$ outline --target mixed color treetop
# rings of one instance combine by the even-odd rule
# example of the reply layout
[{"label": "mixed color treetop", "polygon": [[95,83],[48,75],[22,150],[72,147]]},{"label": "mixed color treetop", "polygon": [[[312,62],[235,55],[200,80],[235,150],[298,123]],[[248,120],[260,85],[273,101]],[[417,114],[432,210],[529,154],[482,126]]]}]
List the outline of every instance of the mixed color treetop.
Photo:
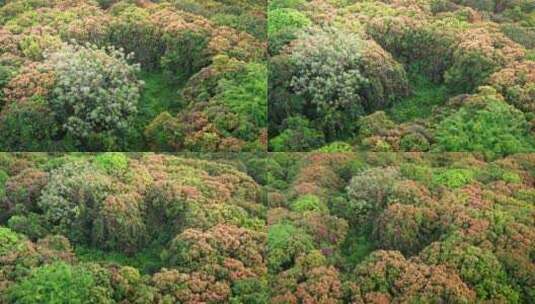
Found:
[{"label": "mixed color treetop", "polygon": [[269,2],[268,50],[270,59],[269,100],[269,148],[273,151],[306,151],[310,150],[335,151],[363,150],[372,151],[475,151],[498,155],[534,151],[535,57],[535,2],[528,0],[495,1],[437,0],[365,0],[345,1],[323,0],[278,0]]},{"label": "mixed color treetop", "polygon": [[0,1],[0,149],[4,151],[105,151],[109,150],[142,151],[223,151],[266,150],[267,118],[266,18],[265,5],[262,1],[198,2],[193,1],[29,0]]},{"label": "mixed color treetop", "polygon": [[535,159],[533,154],[519,154],[487,162],[481,154],[447,153],[373,153],[369,154],[335,153],[212,154],[176,155],[104,153],[60,154],[0,154],[0,302],[29,304],[54,303],[237,303],[253,304],[284,303],[336,304],[352,303],[530,303],[535,296],[535,225],[534,221],[535,183]]}]

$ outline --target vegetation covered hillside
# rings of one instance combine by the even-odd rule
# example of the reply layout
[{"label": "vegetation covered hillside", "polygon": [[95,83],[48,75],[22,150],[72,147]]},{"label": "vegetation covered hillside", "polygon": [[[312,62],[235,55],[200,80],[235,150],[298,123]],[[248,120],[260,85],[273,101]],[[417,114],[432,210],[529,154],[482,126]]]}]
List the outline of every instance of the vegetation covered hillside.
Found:
[{"label": "vegetation covered hillside", "polygon": [[372,151],[483,151],[496,155],[534,151],[535,59],[535,2],[530,0],[353,0],[345,1],[323,0],[271,0],[268,6],[269,74],[269,146],[272,151],[301,151],[321,148],[325,151],[367,150]]},{"label": "vegetation covered hillside", "polygon": [[355,154],[351,153],[194,154],[166,155],[136,153],[70,154],[19,154],[0,154],[0,303],[11,303],[357,303],[529,303],[535,296],[535,243],[534,202],[535,160],[533,155],[514,155],[488,162],[479,154],[405,154],[387,153]]},{"label": "vegetation covered hillside", "polygon": [[103,151],[112,150],[135,151],[220,151],[265,150],[267,131],[267,70],[265,62],[266,36],[265,1],[200,1],[178,0],[160,1],[138,0],[2,0],[0,4],[0,151]]}]

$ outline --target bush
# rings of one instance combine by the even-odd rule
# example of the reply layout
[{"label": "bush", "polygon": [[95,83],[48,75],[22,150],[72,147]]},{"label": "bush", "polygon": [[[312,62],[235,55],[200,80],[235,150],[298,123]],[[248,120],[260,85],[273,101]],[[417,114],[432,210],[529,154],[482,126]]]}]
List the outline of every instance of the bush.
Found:
[{"label": "bush", "polygon": [[7,66],[0,64],[0,111],[3,108],[5,100],[4,99],[4,89],[14,75],[14,73],[13,69]]},{"label": "bush", "polygon": [[69,303],[78,304],[91,302],[97,300],[95,296],[96,282],[91,273],[80,266],[72,266],[62,262],[52,264],[40,267],[32,271],[29,277],[24,279],[11,287],[8,291],[7,296],[8,302],[26,304],[49,303]]},{"label": "bush", "polygon": [[399,250],[406,256],[414,255],[437,238],[436,228],[438,220],[437,214],[428,208],[420,208],[409,205],[397,204],[393,204],[388,207],[378,218],[374,224],[374,235],[380,248],[390,250]]},{"label": "bush", "polygon": [[228,119],[215,117],[214,121],[219,130],[224,131],[224,135],[231,136],[251,141],[258,137],[259,129],[267,127],[267,69],[264,64],[248,63],[240,67],[236,72],[226,73],[222,79],[218,81],[217,94],[214,99],[220,102],[228,108],[231,112],[236,114],[238,119],[237,126],[234,125],[228,126]]},{"label": "bush", "polygon": [[[355,282],[359,287],[356,299],[376,299],[387,302],[434,303],[450,302],[455,303],[469,303],[476,302],[475,292],[468,287],[455,271],[439,266],[429,266],[413,259],[407,259],[398,251],[388,251],[378,250],[369,255],[366,259],[357,266],[353,275]],[[403,286],[400,288],[390,288],[393,286]]]},{"label": "bush", "polygon": [[321,146],[324,144],[324,135],[319,131],[309,127],[309,122],[306,118],[299,116],[289,117],[285,122],[287,128],[282,133],[270,140],[269,144],[271,151],[279,152],[284,151],[308,151]]},{"label": "bush", "polygon": [[22,236],[12,231],[11,229],[3,227],[0,226],[0,257],[2,257],[8,254],[13,250],[17,249],[17,248],[21,242],[25,240],[26,239]]},{"label": "bush", "polygon": [[295,72],[295,68],[288,55],[278,55],[269,58],[268,74],[268,108],[269,134],[270,138],[274,137],[284,130],[284,121],[290,116],[300,113],[304,113],[306,104],[302,97],[295,94],[291,88],[291,79]]},{"label": "bush", "polygon": [[290,224],[277,224],[269,226],[267,248],[268,254],[267,261],[269,269],[274,272],[278,272],[282,270],[291,268],[299,255],[304,255],[314,249],[314,244],[312,239],[306,232],[302,231]]},{"label": "bush", "polygon": [[54,140],[61,132],[61,127],[57,123],[54,114],[42,98],[38,97],[22,102],[14,102],[5,107],[0,114],[0,149],[6,151],[58,151],[62,150],[61,145],[58,145]]},{"label": "bush", "polygon": [[126,254],[135,254],[145,245],[148,238],[147,229],[143,216],[143,210],[142,199],[140,195],[136,193],[123,193],[125,194],[109,195],[101,202],[96,202],[96,206],[82,206],[83,209],[90,209],[86,212],[91,215],[83,220],[91,222],[92,230],[88,231],[91,236],[91,245],[96,246],[105,250],[117,250]]},{"label": "bush", "polygon": [[323,30],[313,29],[299,38],[298,43],[292,51],[291,58],[295,66],[295,74],[291,81],[293,89],[311,103],[312,107],[316,108],[316,112],[321,115],[318,120],[320,125],[329,138],[336,138],[338,133],[346,134],[351,132],[348,128],[355,119],[365,113],[363,96],[360,94],[369,83],[359,68],[362,61],[362,50],[364,46],[364,42],[351,34],[334,30]]},{"label": "bush", "polygon": [[525,51],[518,45],[500,33],[490,31],[483,29],[472,29],[464,32],[460,37],[460,41],[453,55],[453,59],[452,64],[444,74],[445,83],[452,93],[470,93],[475,90],[478,86],[483,85],[494,72],[510,63],[520,59],[525,56]]},{"label": "bush", "polygon": [[286,8],[299,9],[306,4],[306,0],[270,0],[268,4],[268,10],[273,10],[277,9]]},{"label": "bush", "polygon": [[82,141],[87,141],[94,135],[108,134],[114,136],[127,129],[132,117],[137,111],[137,103],[140,97],[140,90],[142,83],[135,78],[139,69],[139,65],[128,65],[126,56],[121,52],[113,48],[100,49],[93,45],[77,46],[70,45],[55,53],[50,54],[46,60],[54,67],[57,80],[51,96],[50,105],[57,119],[68,134]]},{"label": "bush", "polygon": [[9,218],[7,225],[12,230],[25,235],[30,239],[35,240],[43,237],[49,232],[46,228],[46,223],[40,215],[34,213],[30,213],[27,215],[15,215]]},{"label": "bush", "polygon": [[18,211],[37,211],[37,202],[43,188],[48,182],[48,174],[38,169],[31,168],[27,168],[9,179],[5,185],[8,200],[10,204],[14,205]]},{"label": "bush", "polygon": [[232,293],[233,295],[230,299],[230,304],[266,304],[270,303],[270,291],[269,286],[267,281],[259,279],[254,278],[250,279],[246,279],[235,282],[232,287]]},{"label": "bush", "polygon": [[535,61],[526,60],[526,61],[515,63],[495,73],[490,77],[489,84],[493,86],[499,93],[503,95],[506,101],[525,113],[535,113]]},{"label": "bush", "polygon": [[274,35],[278,33],[283,30],[291,30],[295,31],[299,29],[310,25],[311,22],[305,15],[294,9],[288,8],[281,8],[268,11],[269,24],[268,22],[268,35]]},{"label": "bush", "polygon": [[365,116],[361,117],[358,122],[359,128],[359,135],[363,137],[368,137],[370,136],[386,134],[387,131],[395,127],[395,123],[388,117],[384,111],[377,111],[372,114]]},{"label": "bush", "polygon": [[519,297],[518,291],[514,290],[508,281],[507,274],[499,260],[490,250],[483,249],[451,238],[442,242],[437,242],[422,251],[420,257],[426,264],[433,265],[441,264],[456,270],[464,281],[475,290],[479,299],[493,301],[504,301],[512,303],[519,303]]},{"label": "bush", "polygon": [[338,153],[351,152],[353,151],[353,147],[349,144],[344,142],[336,141],[324,146],[317,150],[316,151],[323,153]]},{"label": "bush", "polygon": [[126,53],[133,53],[136,61],[140,63],[145,69],[154,69],[160,67],[160,57],[165,53],[165,45],[163,39],[162,29],[153,24],[149,20],[149,13],[142,8],[132,5],[130,5],[122,10],[115,16],[111,20],[111,22],[107,28],[106,39],[112,45],[123,48]]},{"label": "bush", "polygon": [[[271,56],[279,55],[290,42],[297,38],[298,33],[292,28],[288,28],[286,29],[282,29],[273,34],[268,36],[268,51]],[[277,73],[277,71],[273,71],[273,73]]]},{"label": "bush", "polygon": [[115,174],[124,173],[128,166],[128,160],[127,156],[123,153],[117,152],[109,152],[103,153],[95,157],[94,162],[97,167],[103,170],[109,174]]},{"label": "bush", "polygon": [[5,187],[6,181],[8,180],[9,176],[4,170],[0,169],[0,200],[1,202],[4,198],[6,194]]},{"label": "bush", "polygon": [[451,188],[458,188],[470,183],[474,180],[474,174],[471,170],[465,169],[447,169],[447,170],[433,175],[433,183]]},{"label": "bush", "polygon": [[291,205],[291,209],[296,212],[302,213],[310,211],[315,212],[328,212],[328,208],[326,204],[320,200],[320,198],[312,194],[308,194],[300,197],[295,200]]},{"label": "bush", "polygon": [[424,152],[429,150],[430,148],[430,144],[428,140],[425,136],[420,133],[408,133],[403,136],[400,141],[400,147],[402,151],[407,151]]},{"label": "bush", "polygon": [[161,58],[161,66],[170,78],[175,81],[183,82],[199,71],[204,67],[209,65],[211,60],[208,51],[208,44],[209,40],[207,34],[203,32],[186,31],[177,35],[171,34],[165,34],[164,39],[166,46],[166,50],[164,54]]},{"label": "bush", "polygon": [[406,75],[402,66],[393,60],[391,56],[371,41],[366,41],[351,33],[330,28],[324,29],[312,29],[300,36],[293,48],[290,57],[295,67],[295,73],[291,83],[293,89],[307,100],[316,113],[314,117],[329,139],[335,139],[341,136],[351,135],[354,131],[355,120],[363,114],[384,108],[390,105],[402,96],[408,94],[408,85]]},{"label": "bush", "polygon": [[533,150],[533,140],[528,133],[528,124],[523,113],[504,102],[502,97],[496,94],[493,89],[485,87],[478,95],[471,96],[459,110],[447,117],[438,124],[435,134],[437,143],[437,149],[443,151],[483,151],[492,155],[503,155]]},{"label": "bush", "polygon": [[151,151],[173,151],[180,150],[184,140],[184,136],[179,119],[173,116],[166,111],[162,112],[156,117],[145,127],[144,136],[149,146]]},{"label": "bush", "polygon": [[54,232],[68,236],[70,240],[83,244],[91,244],[91,231],[88,230],[86,225],[93,222],[95,216],[94,212],[97,207],[100,206],[111,190],[111,179],[92,166],[86,163],[76,162],[72,162],[52,171],[50,181],[43,190],[38,205],[42,211],[43,215],[47,222],[52,228]]},{"label": "bush", "polygon": [[346,203],[344,214],[349,222],[355,224],[364,224],[371,218],[375,217],[387,207],[389,195],[393,194],[395,183],[399,178],[399,172],[393,168],[372,168],[360,172],[353,176],[349,184],[346,189],[349,200]]}]

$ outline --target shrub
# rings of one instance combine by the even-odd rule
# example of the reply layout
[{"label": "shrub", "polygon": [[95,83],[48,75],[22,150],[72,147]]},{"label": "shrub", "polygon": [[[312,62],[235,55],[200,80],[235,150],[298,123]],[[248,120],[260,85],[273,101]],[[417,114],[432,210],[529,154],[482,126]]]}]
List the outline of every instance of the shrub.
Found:
[{"label": "shrub", "polygon": [[82,46],[70,45],[55,53],[50,54],[47,60],[54,68],[57,79],[50,101],[50,105],[56,117],[67,133],[80,140],[88,140],[92,135],[104,133],[115,136],[121,131],[126,130],[132,117],[137,111],[137,103],[140,96],[140,90],[142,83],[135,78],[140,66],[127,64],[127,56],[114,48],[100,49],[93,45]]},{"label": "shrub", "polygon": [[0,257],[2,257],[10,253],[11,251],[16,249],[19,245],[25,238],[22,236],[12,231],[11,229],[3,227],[0,227]]},{"label": "shrub", "polygon": [[[385,49],[393,55],[398,60],[406,64],[411,64],[413,69],[424,74],[432,80],[436,82],[442,81],[444,72],[451,64],[457,34],[459,30],[464,30],[468,23],[455,21],[452,25],[446,21],[432,23],[427,21],[425,17],[418,20],[404,16],[390,16],[388,7],[380,7],[376,8],[383,17],[378,17],[371,20],[366,28],[367,33]],[[420,10],[417,14],[424,15]],[[413,47],[418,44],[418,48]]]},{"label": "shrub", "polygon": [[55,143],[54,139],[60,134],[61,128],[57,123],[54,114],[42,98],[38,97],[22,102],[14,102],[5,107],[0,114],[0,149],[6,151],[58,151],[62,150],[62,146]]},{"label": "shrub", "polygon": [[369,224],[369,221],[374,218],[387,207],[389,195],[394,191],[395,181],[399,178],[399,174],[397,170],[392,168],[373,168],[358,172],[356,175],[352,177],[346,189],[348,200],[340,201],[338,207],[346,220],[353,225]]},{"label": "shrub", "polygon": [[326,204],[322,202],[320,198],[312,194],[308,194],[300,197],[295,200],[291,205],[292,210],[297,212],[302,213],[310,211],[315,212],[328,212],[328,208]]},{"label": "shrub", "polygon": [[511,63],[524,57],[525,53],[521,47],[501,34],[482,29],[472,29],[464,32],[454,53],[452,64],[444,74],[445,83],[452,92],[457,93],[470,93],[479,86],[485,83],[490,75],[506,65]]},{"label": "shrub", "polygon": [[[470,303],[476,301],[475,293],[459,276],[455,271],[439,266],[429,266],[412,259],[408,260],[398,251],[388,251],[378,250],[369,255],[364,261],[357,266],[354,272],[355,283],[360,287],[356,296],[360,301],[360,295],[364,299],[376,299],[387,302],[394,301],[394,302],[429,303],[441,302]],[[390,288],[397,285],[403,288]]]},{"label": "shrub", "polygon": [[358,122],[359,126],[359,135],[363,137],[367,137],[369,136],[386,134],[387,131],[395,127],[395,123],[388,117],[384,111],[377,111],[372,114],[365,116],[361,117]]},{"label": "shrub", "polygon": [[5,101],[4,98],[4,89],[14,75],[15,74],[12,68],[11,67],[0,64],[0,110],[2,110]]},{"label": "shrub", "polygon": [[9,203],[16,206],[19,211],[37,211],[37,202],[43,188],[48,182],[49,177],[47,173],[37,169],[31,168],[27,168],[9,179],[5,185],[7,196]]},{"label": "shrub", "polygon": [[430,144],[428,140],[425,136],[420,133],[408,133],[403,136],[400,141],[400,147],[402,151],[409,151],[424,152],[429,150],[430,148]]},{"label": "shrub", "polygon": [[233,72],[225,73],[224,77],[218,82],[217,93],[215,100],[220,102],[227,107],[231,112],[237,114],[238,126],[232,125],[227,127],[228,119],[224,122],[225,116],[220,119],[215,116],[214,121],[218,128],[228,135],[247,140],[253,140],[258,137],[259,129],[267,127],[267,69],[264,64],[248,63],[240,67],[237,71]]},{"label": "shrub", "polygon": [[268,22],[268,35],[274,35],[278,33],[283,30],[292,30],[294,31],[307,26],[311,24],[311,22],[305,15],[294,9],[288,8],[281,8],[268,11],[269,24]]},{"label": "shrub", "polygon": [[149,146],[151,151],[173,151],[180,150],[184,140],[184,136],[179,119],[173,116],[166,111],[162,112],[156,117],[145,127],[144,136]]},{"label": "shrub", "polygon": [[306,0],[270,0],[268,4],[268,10],[272,10],[284,8],[288,8],[299,9],[306,4]]},{"label": "shrub", "polygon": [[166,50],[164,54],[161,58],[161,66],[172,80],[181,82],[185,81],[204,67],[210,64],[210,58],[207,47],[208,43],[208,36],[206,33],[199,31],[186,31],[176,35],[168,33],[164,34],[164,39],[166,47]]},{"label": "shrub", "polygon": [[34,213],[30,213],[27,215],[14,215],[9,218],[7,225],[12,230],[25,235],[30,239],[35,240],[43,237],[49,232],[46,228],[46,223],[40,215]]},{"label": "shrub", "polygon": [[471,170],[465,169],[448,169],[444,171],[433,175],[433,183],[445,186],[449,188],[458,188],[463,186],[472,182],[474,178],[474,174]]},{"label": "shrub", "polygon": [[103,170],[109,174],[117,174],[125,172],[128,166],[128,160],[127,156],[123,153],[117,152],[109,152],[103,153],[95,157],[94,162],[97,167]]},{"label": "shrub", "polygon": [[[281,54],[285,47],[290,44],[290,42],[297,38],[298,33],[295,29],[291,28],[285,28],[287,29],[282,29],[268,36],[268,51],[271,56],[275,56]],[[272,72],[277,73],[277,70]]]},{"label": "shrub", "polygon": [[507,274],[502,265],[496,257],[491,251],[474,246],[455,240],[455,238],[451,238],[445,241],[433,243],[432,245],[422,251],[420,255],[421,259],[426,263],[430,265],[434,265],[441,264],[456,270],[464,281],[475,290],[479,299],[492,301],[494,300],[514,303],[519,302],[519,294],[508,282]]},{"label": "shrub", "polygon": [[250,304],[265,304],[270,303],[270,291],[269,286],[267,280],[253,278],[249,279],[240,280],[234,283],[232,287],[232,296],[230,299],[230,304],[239,304],[243,303]]},{"label": "shrub", "polygon": [[354,121],[363,114],[386,107],[408,92],[408,86],[406,76],[402,66],[393,60],[391,56],[371,41],[364,41],[355,34],[330,28],[324,29],[312,29],[300,36],[292,49],[291,59],[295,67],[295,73],[291,83],[293,89],[307,100],[315,111],[318,124],[324,131],[329,139],[350,135],[354,130]]},{"label": "shrub", "polygon": [[490,154],[499,155],[510,154],[530,150],[533,146],[533,140],[528,133],[528,126],[523,113],[504,102],[502,97],[496,94],[493,89],[484,88],[478,95],[471,96],[460,109],[440,122],[435,133],[438,151],[485,151]]},{"label": "shrub", "polygon": [[91,234],[86,225],[94,220],[94,208],[100,206],[111,190],[111,179],[89,164],[80,162],[70,162],[59,168],[52,171],[50,181],[43,190],[38,205],[42,211],[44,217],[49,225],[53,227],[53,231],[68,236],[70,240],[83,244],[90,244]]},{"label": "shrub", "polygon": [[493,74],[490,78],[489,82],[499,93],[503,95],[506,101],[522,111],[526,113],[535,113],[535,61],[528,61],[515,63]]},{"label": "shrub", "polygon": [[516,24],[508,23],[501,26],[501,31],[509,38],[519,44],[522,45],[528,49],[532,49],[535,48],[535,33],[532,27],[524,27]]},{"label": "shrub", "polygon": [[40,267],[32,271],[29,277],[14,285],[8,290],[7,299],[14,303],[31,304],[36,303],[71,303],[78,304],[96,301],[95,293],[96,291],[96,282],[91,273],[80,266],[74,266],[61,262]]},{"label": "shrub", "polygon": [[374,224],[374,235],[380,248],[390,250],[399,250],[405,255],[414,255],[437,238],[436,224],[438,221],[438,216],[434,211],[428,208],[420,208],[409,205],[397,204],[393,204],[388,207],[378,218]]},{"label": "shrub", "polygon": [[[245,229],[230,225],[217,225],[205,231],[201,231],[197,229],[186,229],[170,242],[169,248],[166,252],[164,256],[168,264],[186,273],[192,273],[206,271],[209,273],[218,268],[222,270],[220,280],[225,280],[232,281],[237,280],[240,276],[234,276],[229,272],[238,271],[243,271],[243,278],[260,276],[266,272],[262,254],[264,252],[265,240],[265,234]],[[227,277],[223,274],[227,271]]]},{"label": "shrub", "polygon": [[295,73],[295,69],[288,55],[278,55],[269,58],[268,74],[268,109],[269,133],[270,139],[282,132],[284,121],[290,116],[300,113],[304,113],[306,104],[302,97],[295,94],[291,88],[291,79]]},{"label": "shrub", "polygon": [[351,152],[353,151],[353,147],[349,144],[344,142],[336,141],[324,146],[317,150],[316,151],[323,153],[336,153]]},{"label": "shrub", "polygon": [[130,5],[113,17],[107,29],[106,38],[110,44],[124,49],[126,53],[133,53],[136,61],[140,63],[145,69],[154,69],[160,67],[160,57],[164,54],[165,50],[162,29],[151,23],[149,19],[149,12],[138,6]]},{"label": "shrub", "polygon": [[9,176],[4,170],[0,169],[0,201],[4,199],[6,193],[5,188],[6,181],[8,180]]},{"label": "shrub", "polygon": [[270,140],[269,144],[271,151],[279,152],[282,151],[307,151],[322,146],[324,143],[324,135],[319,131],[309,127],[309,122],[306,118],[299,116],[294,116],[289,118],[285,122],[287,128],[282,133]]},{"label": "shrub", "polygon": [[107,250],[118,250],[127,254],[134,254],[145,245],[148,238],[146,225],[142,215],[143,210],[142,199],[140,195],[136,193],[123,193],[125,194],[109,195],[101,202],[96,202],[97,206],[83,206],[84,209],[90,209],[86,212],[93,215],[84,220],[91,222],[92,230],[90,231],[91,239],[91,245]]},{"label": "shrub", "polygon": [[291,224],[277,224],[269,226],[267,248],[268,253],[267,260],[268,266],[271,271],[276,272],[292,267],[297,257],[305,254],[314,249],[313,240],[308,234],[300,230]]}]

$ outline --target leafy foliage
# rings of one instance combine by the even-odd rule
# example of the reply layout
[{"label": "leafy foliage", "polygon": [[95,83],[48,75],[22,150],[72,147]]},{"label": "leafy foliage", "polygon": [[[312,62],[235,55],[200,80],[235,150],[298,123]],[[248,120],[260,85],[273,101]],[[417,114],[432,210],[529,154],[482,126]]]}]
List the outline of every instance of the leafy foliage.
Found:
[{"label": "leafy foliage", "polygon": [[447,117],[438,125],[436,135],[439,149],[447,151],[485,151],[496,154],[508,154],[529,151],[533,144],[533,140],[527,131],[528,127],[525,117],[520,111],[505,103],[500,95],[495,95],[495,91],[491,88],[482,88],[481,94],[470,97],[458,111]]},{"label": "leafy foliage", "polygon": [[[324,144],[343,142],[351,146],[351,150],[364,150],[377,152],[478,151],[491,156],[533,151],[530,126],[532,118],[533,82],[531,68],[533,45],[531,36],[533,8],[524,1],[452,1],[448,0],[390,1],[327,1],[319,0],[312,3],[274,1],[267,10],[273,17],[273,31],[269,36],[270,63],[273,70],[269,80],[269,131],[270,147],[292,131],[287,119],[303,116],[310,121],[310,128],[324,134]],[[492,86],[511,107],[489,101],[490,97],[478,107],[471,107],[466,94],[482,95],[478,88],[485,85]],[[490,103],[487,110],[499,117],[495,122],[482,123],[483,103]],[[287,17],[296,11],[311,22],[301,21],[302,25],[293,24]],[[301,151],[319,148],[302,145]],[[515,109],[521,110],[527,115],[523,118]],[[478,122],[472,125],[473,117],[478,117]]]},{"label": "leafy foliage", "polygon": [[87,301],[95,301],[96,299],[92,294],[92,289],[95,288],[95,280],[91,274],[83,268],[74,267],[61,262],[44,266],[33,271],[31,275],[26,279],[10,288],[8,292],[8,300],[17,303],[42,303],[43,301],[49,303],[53,302],[64,303],[68,302],[75,303],[83,303]]},{"label": "leafy foliage", "polygon": [[161,155],[132,153],[72,154],[8,153],[0,155],[0,185],[5,189],[0,201],[0,283],[1,301],[8,303],[72,302],[123,303],[257,303],[318,302],[335,303],[376,301],[397,302],[496,302],[529,303],[533,295],[533,275],[532,250],[535,238],[532,216],[534,157],[530,154],[519,154],[491,159],[479,153],[311,153]]},{"label": "leafy foliage", "polygon": [[[226,3],[190,3],[186,1],[72,1],[62,0],[52,1],[14,0],[0,8],[0,112],[1,146],[3,150],[74,151],[99,151],[190,150],[213,151],[266,150],[266,90],[265,85],[267,70],[264,62],[267,18],[261,3],[233,1]],[[188,92],[190,86],[198,86],[200,91],[208,87],[201,98]],[[140,78],[148,79],[148,87],[144,86]],[[208,83],[198,84],[199,79],[207,79]],[[29,138],[29,133],[37,133],[34,138]],[[27,120],[36,120],[31,125]]]}]

